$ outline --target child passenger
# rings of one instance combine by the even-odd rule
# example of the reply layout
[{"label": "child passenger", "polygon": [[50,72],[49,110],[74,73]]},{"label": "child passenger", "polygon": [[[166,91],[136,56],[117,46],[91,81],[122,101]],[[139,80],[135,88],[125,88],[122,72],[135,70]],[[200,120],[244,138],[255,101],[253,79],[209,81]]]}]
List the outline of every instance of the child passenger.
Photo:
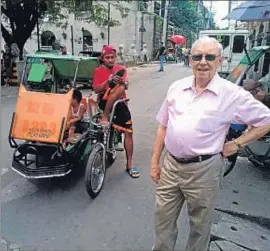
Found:
[{"label": "child passenger", "polygon": [[84,104],[82,103],[81,102],[82,98],[82,94],[79,90],[75,89],[73,93],[71,107],[71,115],[70,119],[67,124],[67,126],[69,129],[69,133],[68,137],[71,138],[75,134],[76,128],[80,127],[80,123],[84,117],[85,111],[86,113],[86,108]]}]

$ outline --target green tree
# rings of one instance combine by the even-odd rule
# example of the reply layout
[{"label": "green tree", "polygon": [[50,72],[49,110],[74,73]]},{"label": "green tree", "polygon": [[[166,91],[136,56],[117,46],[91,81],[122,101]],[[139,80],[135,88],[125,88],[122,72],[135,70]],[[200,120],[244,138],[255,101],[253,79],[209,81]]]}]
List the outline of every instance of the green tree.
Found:
[{"label": "green tree", "polygon": [[[108,1],[104,0],[97,1],[91,0],[2,0],[1,5],[2,18],[1,26],[2,36],[9,47],[12,43],[16,43],[20,51],[20,58],[22,58],[23,49],[26,42],[35,28],[39,18],[43,18],[45,16],[52,22],[65,25],[67,24],[66,20],[70,13],[74,13],[76,17],[83,11],[87,12],[88,17],[85,21],[94,23],[101,27],[110,25],[110,27],[120,25],[120,22],[116,20],[108,20]],[[129,9],[124,6],[123,2],[132,2],[127,0],[123,1],[117,0],[115,1],[110,1],[110,4],[121,13],[122,18],[127,17]]]},{"label": "green tree", "polygon": [[170,15],[170,19],[175,25],[181,29],[182,33],[181,35],[185,36],[189,41],[192,35],[192,33],[197,33],[198,25],[203,19],[202,15],[201,14],[197,12],[197,5],[196,1],[188,0],[187,1],[175,0],[176,1],[172,1],[172,5],[175,9],[172,10]]}]

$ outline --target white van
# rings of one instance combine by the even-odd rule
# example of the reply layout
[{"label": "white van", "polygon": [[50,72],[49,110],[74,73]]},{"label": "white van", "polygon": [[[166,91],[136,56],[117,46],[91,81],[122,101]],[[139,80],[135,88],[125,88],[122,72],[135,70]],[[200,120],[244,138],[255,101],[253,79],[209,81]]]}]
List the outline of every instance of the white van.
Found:
[{"label": "white van", "polygon": [[233,69],[238,65],[240,60],[242,59],[245,54],[243,48],[243,44],[246,43],[247,45],[247,51],[249,48],[249,31],[247,30],[202,30],[204,31],[200,31],[200,37],[206,36],[213,37],[220,41],[220,42],[223,46],[223,55],[225,59],[224,59],[223,63],[219,69],[218,70],[219,74],[223,77],[224,77],[228,76]]}]

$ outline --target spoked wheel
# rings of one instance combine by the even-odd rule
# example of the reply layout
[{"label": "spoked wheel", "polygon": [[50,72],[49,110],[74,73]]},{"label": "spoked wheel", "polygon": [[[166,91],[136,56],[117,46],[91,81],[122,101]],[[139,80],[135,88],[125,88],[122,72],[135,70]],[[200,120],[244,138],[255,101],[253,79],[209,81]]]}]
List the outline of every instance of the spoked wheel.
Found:
[{"label": "spoked wheel", "polygon": [[85,183],[87,192],[90,196],[93,199],[97,197],[101,191],[103,187],[104,182],[106,173],[106,167],[104,164],[103,158],[105,157],[103,153],[103,149],[100,145],[96,145],[92,150],[89,156],[85,172]]}]

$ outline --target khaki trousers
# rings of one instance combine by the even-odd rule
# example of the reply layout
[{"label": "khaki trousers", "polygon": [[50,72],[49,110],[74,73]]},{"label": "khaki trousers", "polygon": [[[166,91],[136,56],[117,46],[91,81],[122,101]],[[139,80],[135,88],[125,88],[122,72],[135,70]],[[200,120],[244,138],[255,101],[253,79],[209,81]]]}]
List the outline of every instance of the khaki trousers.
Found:
[{"label": "khaki trousers", "polygon": [[224,171],[225,163],[221,155],[215,155],[209,159],[201,162],[188,164],[178,164],[167,152],[164,162],[159,183],[156,189],[155,229],[156,235],[155,243],[153,249],[155,251],[165,250],[170,251],[174,250],[178,233],[177,222],[180,212],[185,201],[187,202],[187,206],[190,225],[190,231],[188,240],[185,251],[204,251],[208,250],[209,243],[211,234],[212,216],[214,209],[217,195]]}]

